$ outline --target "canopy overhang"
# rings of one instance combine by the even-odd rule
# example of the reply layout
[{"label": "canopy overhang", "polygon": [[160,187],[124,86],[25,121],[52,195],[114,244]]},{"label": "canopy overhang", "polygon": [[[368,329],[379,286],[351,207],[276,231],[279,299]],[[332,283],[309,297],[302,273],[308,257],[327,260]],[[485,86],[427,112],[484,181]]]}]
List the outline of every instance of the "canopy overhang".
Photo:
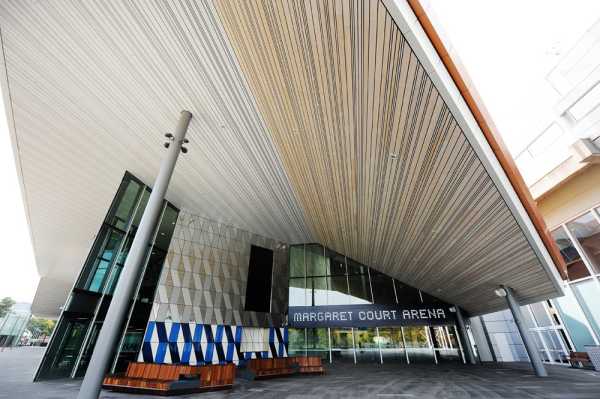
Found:
[{"label": "canopy overhang", "polygon": [[384,0],[278,1],[228,1],[139,3],[79,1],[24,2],[13,0],[0,4],[2,47],[2,90],[41,283],[32,312],[47,315],[57,314],[86,256],[125,169],[151,185],[162,154],[162,135],[173,127],[180,110],[189,109],[194,115],[188,134],[190,151],[178,164],[167,198],[178,207],[289,243],[318,242],[466,310],[475,315],[507,307],[493,292],[500,284],[512,287],[523,304],[562,295],[557,268],[562,263],[516,169],[496,137],[492,126],[417,1]]}]

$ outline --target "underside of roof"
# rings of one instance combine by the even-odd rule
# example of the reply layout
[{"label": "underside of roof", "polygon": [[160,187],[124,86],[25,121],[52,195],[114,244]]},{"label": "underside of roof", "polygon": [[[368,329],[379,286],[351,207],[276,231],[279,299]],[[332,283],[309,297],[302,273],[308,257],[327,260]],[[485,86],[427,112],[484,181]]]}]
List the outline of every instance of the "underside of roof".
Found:
[{"label": "underside of roof", "polygon": [[407,14],[405,2],[346,0],[316,1],[170,1],[145,3],[76,1],[25,2],[14,0],[0,4],[3,63],[3,92],[39,271],[45,284],[33,305],[59,306],[68,292],[57,282],[58,294],[49,295],[53,281],[74,282],[125,169],[151,185],[163,152],[162,135],[173,128],[182,108],[194,114],[188,133],[190,152],[180,158],[167,198],[181,208],[289,243],[318,242],[477,315],[506,306],[493,292],[500,283],[512,287],[524,303],[561,294],[552,261],[489,149],[482,149],[483,133],[464,121],[473,116],[460,113],[460,99],[452,98],[420,44],[419,33],[401,30]]}]

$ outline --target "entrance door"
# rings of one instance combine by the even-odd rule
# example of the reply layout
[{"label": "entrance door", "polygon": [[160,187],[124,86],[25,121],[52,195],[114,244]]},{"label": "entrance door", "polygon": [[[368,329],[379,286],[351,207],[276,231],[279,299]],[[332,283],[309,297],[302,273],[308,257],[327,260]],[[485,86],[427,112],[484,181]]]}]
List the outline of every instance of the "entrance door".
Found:
[{"label": "entrance door", "polygon": [[407,349],[411,363],[416,363],[420,362],[429,363],[434,363],[434,358],[432,349],[430,346],[427,329],[429,327],[413,326],[403,327],[403,330]]},{"label": "entrance door", "polygon": [[354,328],[355,343],[355,347],[357,362],[372,363],[380,363],[381,361],[378,342],[377,341],[377,333],[375,328]]},{"label": "entrance door", "polygon": [[355,363],[355,358],[353,340],[352,329],[348,328],[331,328],[331,349],[332,361],[338,363]]},{"label": "entrance door", "polygon": [[434,347],[437,357],[438,362],[450,362],[457,363],[461,362],[461,356],[457,339],[455,332],[454,326],[437,326],[430,329]]},{"label": "entrance door", "polygon": [[390,362],[399,363],[407,363],[406,351],[404,345],[401,327],[394,328],[388,327],[384,327],[379,329],[379,340],[381,349],[382,357],[384,363]]}]

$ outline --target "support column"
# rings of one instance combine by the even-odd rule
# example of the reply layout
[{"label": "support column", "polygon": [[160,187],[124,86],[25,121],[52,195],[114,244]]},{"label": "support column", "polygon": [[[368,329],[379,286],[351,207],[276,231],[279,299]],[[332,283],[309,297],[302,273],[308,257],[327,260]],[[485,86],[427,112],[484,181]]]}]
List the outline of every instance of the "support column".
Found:
[{"label": "support column", "polygon": [[[515,297],[514,293],[510,287],[501,286],[503,287],[497,291],[498,294],[504,294],[516,325],[518,329],[536,375],[539,377],[547,377],[548,375],[539,353],[535,344],[527,328],[524,324],[520,306]],[[503,291],[503,293],[498,291]]]},{"label": "support column", "polygon": [[174,134],[166,136],[172,141],[168,145],[167,153],[162,162],[154,185],[120,276],[104,322],[95,345],[92,356],[77,398],[82,399],[97,399],[101,389],[101,385],[118,341],[120,329],[126,315],[130,301],[139,278],[140,271],[153,233],[156,227],[166,192],[188,128],[192,115],[189,111],[182,111]]},{"label": "support column", "polygon": [[468,363],[472,364],[476,364],[476,360],[470,340],[467,331],[461,308],[457,305],[454,305],[456,312],[459,333],[460,337],[459,338],[463,344],[463,349]]}]

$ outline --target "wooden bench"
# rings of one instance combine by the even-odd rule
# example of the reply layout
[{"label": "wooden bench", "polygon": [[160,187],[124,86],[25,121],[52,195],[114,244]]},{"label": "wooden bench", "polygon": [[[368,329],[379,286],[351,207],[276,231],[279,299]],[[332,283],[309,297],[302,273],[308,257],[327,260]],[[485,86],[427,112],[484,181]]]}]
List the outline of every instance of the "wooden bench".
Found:
[{"label": "wooden bench", "polygon": [[250,359],[246,364],[246,369],[252,373],[251,379],[259,379],[272,378],[294,374],[294,370],[289,363],[289,358],[266,358],[262,359]]},{"label": "wooden bench", "polygon": [[591,361],[591,360],[586,352],[575,352],[571,351],[569,354],[569,361],[572,367],[583,368],[590,368],[594,369],[593,365]]},{"label": "wooden bench", "polygon": [[113,375],[107,375],[104,379],[102,387],[113,391],[167,396],[232,388],[235,374],[235,364],[195,366],[172,364],[162,364],[130,362],[125,373]]},{"label": "wooden bench", "polygon": [[298,356],[296,357],[289,357],[290,361],[298,365],[298,372],[302,374],[323,374],[325,371],[323,366],[321,357],[317,356]]}]

